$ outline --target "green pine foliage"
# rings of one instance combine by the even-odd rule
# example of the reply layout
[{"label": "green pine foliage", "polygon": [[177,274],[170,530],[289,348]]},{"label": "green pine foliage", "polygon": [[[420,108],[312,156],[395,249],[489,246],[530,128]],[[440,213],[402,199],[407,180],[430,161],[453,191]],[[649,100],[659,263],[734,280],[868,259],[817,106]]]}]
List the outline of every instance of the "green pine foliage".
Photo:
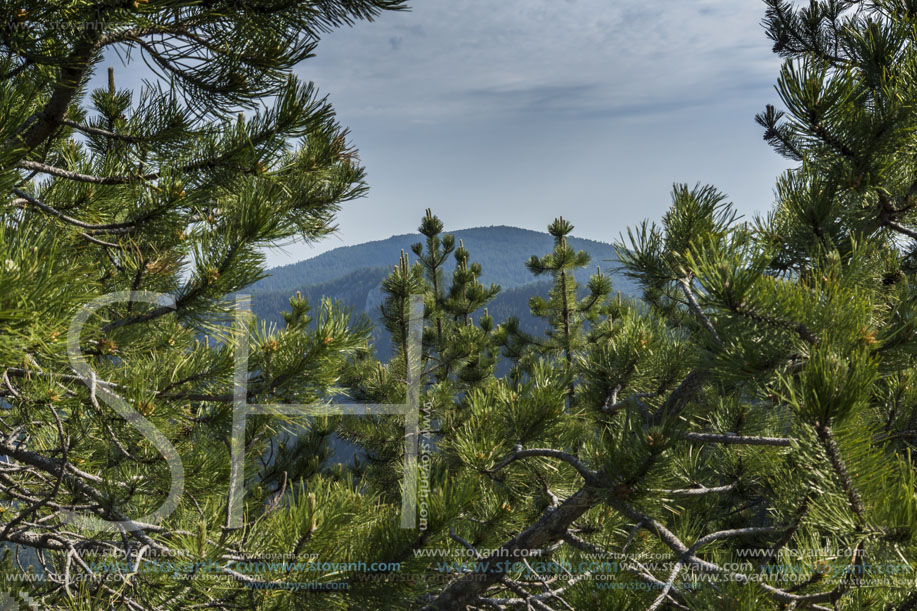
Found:
[{"label": "green pine foliage", "polygon": [[[25,567],[42,578],[26,587],[41,609],[170,609],[203,606],[272,608],[278,605],[274,591],[253,589],[253,582],[277,578],[278,571],[233,571],[233,559],[291,552],[308,544],[290,517],[317,511],[315,498],[346,490],[321,510],[347,507],[356,496],[345,475],[321,476],[320,457],[333,430],[318,421],[295,439],[284,433],[293,423],[289,418],[252,416],[245,431],[245,490],[242,528],[227,528],[235,343],[226,331],[234,293],[264,276],[263,248],[293,239],[316,240],[330,233],[338,206],[365,193],[364,172],[330,105],[313,84],[291,77],[291,68],[313,53],[320,34],[404,6],[391,0],[219,2],[129,2],[3,2],[0,20],[0,177],[4,196],[0,215],[0,456],[0,534],[4,590],[11,589]],[[248,401],[256,403],[305,403],[328,400],[348,356],[365,343],[369,326],[324,302],[309,312],[306,302],[293,298],[285,322],[278,327],[249,323]],[[106,88],[87,89],[105,54],[115,53],[153,67],[164,80],[135,91],[119,88],[110,70]],[[75,340],[93,377],[78,373],[67,354],[68,328],[81,307],[117,291],[145,291],[173,295],[175,304],[151,303],[140,294],[98,307]],[[182,485],[178,507],[156,524],[118,533],[83,525],[70,514],[108,520],[138,520],[159,508],[175,485]],[[162,449],[181,460],[183,475],[169,470]],[[188,561],[167,570],[163,561]]]},{"label": "green pine foliage", "polygon": [[[0,403],[0,539],[7,545],[2,577],[20,578],[25,563],[42,577],[27,588],[45,608],[406,609],[911,609],[917,541],[915,274],[917,187],[913,143],[917,119],[917,6],[910,0],[767,2],[764,25],[785,63],[777,83],[785,111],[769,107],[757,118],[774,150],[798,163],[777,181],[775,209],[746,223],[715,187],[675,185],[668,213],[629,231],[617,243],[618,257],[643,299],[624,299],[601,271],[583,284],[575,276],[590,258],[570,244],[571,223],[560,217],[549,226],[554,250],[529,259],[527,270],[548,280],[528,305],[546,333],[522,333],[518,321],[492,315],[501,288],[481,282],[487,267],[428,210],[421,220],[422,238],[382,281],[381,319],[391,338],[390,358],[370,342],[369,323],[328,302],[293,296],[279,326],[249,320],[248,402],[262,404],[333,402],[403,405],[411,394],[412,356],[419,347],[419,433],[411,433],[412,415],[250,416],[244,431],[246,481],[243,528],[227,527],[235,338],[226,332],[231,295],[263,275],[260,248],[295,235],[314,240],[328,232],[336,205],[363,192],[362,172],[325,102],[286,74],[326,29],[400,6],[389,2],[132,3],[124,6],[64,2],[16,6],[0,40],[8,51],[0,93],[4,206],[0,237],[0,358],[4,358]],[[107,44],[132,44],[173,78],[170,92],[149,89],[137,100],[114,86],[86,95],[80,86]],[[168,496],[172,478],[158,446],[109,405],[114,395],[160,431],[185,465],[185,486],[178,508],[159,524],[115,534],[66,520],[68,511],[124,520],[149,514]],[[95,374],[87,383],[66,357],[67,326],[82,304],[115,290],[151,290],[175,295],[174,307],[137,300],[106,305],[90,317],[79,344]],[[52,8],[72,19],[123,19],[109,32],[57,31],[48,25]],[[418,487],[416,527],[401,528],[405,484]],[[411,302],[419,296],[425,308],[422,342],[412,345]],[[166,554],[197,563],[167,573],[150,570]],[[295,566],[263,565],[251,574],[243,563],[287,553]],[[274,109],[236,116],[238,108],[271,94]],[[127,562],[105,569],[92,562],[117,552]],[[166,28],[181,45],[160,44],[151,32]],[[184,56],[214,58],[212,63],[176,64]],[[307,569],[303,557],[330,563]],[[276,49],[282,35],[299,43]]]},{"label": "green pine foliage", "polygon": [[[456,492],[413,546],[475,553],[471,573],[447,565],[448,586],[423,586],[399,604],[436,609],[488,607],[757,609],[764,608],[907,609],[915,603],[911,587],[917,495],[913,465],[913,273],[914,205],[910,154],[913,130],[912,46],[917,9],[903,2],[813,2],[806,8],[770,1],[765,23],[778,52],[788,58],[778,85],[787,113],[768,108],[759,118],[769,142],[800,165],[778,180],[775,211],[750,223],[741,221],[724,195],[711,186],[675,185],[671,207],[659,224],[645,223],[619,242],[619,254],[628,274],[644,288],[641,304],[610,297],[609,287],[598,280],[583,301],[566,277],[569,270],[588,262],[563,244],[570,225],[559,218],[550,228],[557,241],[553,254],[531,259],[529,270],[552,276],[552,288],[530,306],[550,323],[545,337],[524,337],[510,320],[493,334],[508,358],[526,363],[512,374],[458,393],[431,379],[424,391],[436,397],[432,489]],[[500,568],[501,552],[521,550],[576,568],[581,561],[632,559],[588,572],[539,570],[519,563],[508,573]],[[443,573],[443,564],[418,562],[410,570]],[[586,305],[602,315],[575,317]],[[668,562],[638,561],[642,557],[664,557]],[[622,587],[600,588],[605,579]]]}]

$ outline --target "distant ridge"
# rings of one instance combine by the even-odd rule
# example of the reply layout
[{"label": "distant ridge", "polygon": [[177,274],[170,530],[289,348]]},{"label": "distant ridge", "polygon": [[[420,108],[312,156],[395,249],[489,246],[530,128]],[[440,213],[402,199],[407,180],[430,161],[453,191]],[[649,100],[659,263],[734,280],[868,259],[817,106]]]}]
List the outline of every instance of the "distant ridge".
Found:
[{"label": "distant ridge", "polygon": [[[338,280],[361,269],[383,267],[388,269],[397,264],[401,249],[407,251],[412,261],[417,260],[410,249],[412,244],[426,240],[420,233],[411,233],[351,246],[339,247],[300,262],[270,269],[269,276],[247,288],[246,292],[257,293],[284,290],[299,290],[305,286],[312,286]],[[481,282],[498,284],[505,289],[522,286],[536,280],[525,267],[525,262],[533,255],[541,256],[553,249],[553,239],[548,233],[508,226],[492,226],[457,230],[450,233],[463,242],[470,253],[471,260],[479,262],[483,268]],[[617,257],[611,244],[571,236],[569,243],[574,249],[587,251],[592,257],[592,266],[576,276],[581,281],[594,273],[596,265],[617,279]],[[622,278],[616,290],[630,293],[631,283]],[[453,262],[450,258],[447,270],[451,271]]]},{"label": "distant ridge", "polygon": [[[355,314],[366,313],[376,325],[373,335],[378,357],[387,358],[391,353],[388,334],[379,322],[380,307],[384,298],[380,285],[398,261],[402,250],[407,252],[412,263],[418,259],[411,250],[412,245],[426,240],[420,233],[400,235],[352,246],[339,247],[304,261],[268,270],[269,276],[242,291],[252,296],[252,311],[263,321],[280,324],[281,312],[289,310],[289,298],[298,291],[314,306],[326,297],[352,309]],[[552,284],[550,276],[534,277],[524,265],[532,255],[542,256],[553,250],[553,238],[549,234],[508,226],[494,226],[459,230],[451,232],[469,251],[471,261],[482,264],[481,282],[500,285],[501,291],[488,307],[497,324],[515,316],[523,329],[535,333],[543,332],[544,323],[530,314],[528,302],[535,295],[547,296]],[[567,240],[574,249],[589,252],[593,263],[575,274],[582,287],[599,266],[612,280],[614,292],[619,291],[626,296],[638,296],[635,284],[620,273],[618,260],[612,245],[596,241],[572,237]],[[451,258],[444,268],[447,287],[455,260]]]}]

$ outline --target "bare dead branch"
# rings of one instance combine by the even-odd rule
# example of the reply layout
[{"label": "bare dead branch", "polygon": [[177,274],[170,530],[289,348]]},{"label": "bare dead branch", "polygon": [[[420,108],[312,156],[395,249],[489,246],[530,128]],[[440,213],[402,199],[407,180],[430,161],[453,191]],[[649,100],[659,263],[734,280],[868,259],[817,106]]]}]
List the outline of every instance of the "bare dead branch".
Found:
[{"label": "bare dead branch", "polygon": [[795,439],[789,438],[760,437],[752,436],[744,436],[732,434],[681,433],[677,435],[677,438],[694,443],[715,443],[733,445],[781,446],[786,447],[792,446],[797,443]]},{"label": "bare dead branch", "polygon": [[702,496],[710,494],[724,493],[734,490],[738,485],[737,481],[728,485],[713,487],[703,487],[680,489],[670,489],[654,490],[654,492],[669,496],[682,497],[691,497]]}]

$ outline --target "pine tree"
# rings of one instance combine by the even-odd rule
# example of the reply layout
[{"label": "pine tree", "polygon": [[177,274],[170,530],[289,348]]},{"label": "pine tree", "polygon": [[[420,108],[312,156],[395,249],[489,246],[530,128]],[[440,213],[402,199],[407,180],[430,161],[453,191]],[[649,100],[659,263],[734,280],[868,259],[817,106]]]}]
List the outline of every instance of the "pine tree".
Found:
[{"label": "pine tree", "polygon": [[[443,222],[427,209],[418,231],[427,238],[426,244],[416,243],[412,247],[426,283],[416,294],[423,294],[426,302],[425,319],[430,326],[424,340],[429,356],[436,361],[433,372],[438,380],[446,380],[454,376],[482,379],[492,374],[493,356],[484,344],[492,325],[485,306],[496,297],[501,287],[495,285],[485,286],[478,281],[482,271],[480,264],[469,261],[469,253],[460,239],[457,250],[453,234],[443,234]],[[451,284],[446,288],[443,268],[451,253],[455,261]],[[473,314],[484,307],[484,311],[477,327],[473,324]],[[454,341],[462,333],[471,335]]]},{"label": "pine tree", "polygon": [[553,278],[553,285],[547,300],[537,295],[531,298],[529,305],[533,316],[545,320],[548,328],[545,339],[535,338],[519,329],[518,321],[508,320],[501,333],[507,356],[521,362],[523,369],[532,358],[561,356],[565,364],[566,372],[571,378],[568,386],[570,402],[575,398],[574,375],[574,362],[588,344],[599,341],[604,329],[597,323],[601,315],[606,312],[604,308],[611,289],[611,284],[598,267],[585,288],[587,293],[580,299],[580,287],[574,275],[575,271],[587,266],[592,258],[584,251],[576,251],[568,244],[567,238],[575,227],[568,221],[560,217],[548,226],[548,232],[554,239],[554,250],[543,257],[533,256],[526,263],[527,269],[536,277],[547,274]]},{"label": "pine tree", "polygon": [[[399,564],[400,571],[378,574],[379,581],[357,580],[351,584],[350,601],[362,607],[377,609],[412,607],[426,588],[420,579],[403,580],[402,574],[429,574],[432,560],[415,554],[451,542],[450,533],[454,524],[483,501],[473,479],[459,480],[465,464],[451,444],[463,441],[468,431],[482,432],[473,406],[489,395],[498,381],[492,376],[498,348],[493,336],[493,322],[484,308],[500,289],[495,285],[484,287],[479,281],[482,270],[462,244],[455,250],[453,236],[442,233],[443,223],[428,210],[419,229],[428,242],[412,247],[419,260],[412,265],[408,254],[402,252],[399,263],[381,285],[386,298],[381,308],[382,322],[391,333],[395,355],[386,363],[379,362],[370,351],[359,353],[345,373],[344,382],[349,385],[351,398],[371,403],[403,403],[406,395],[409,347],[405,330],[409,325],[411,296],[424,297],[426,327],[422,344],[420,413],[421,463],[426,465],[421,474],[419,512],[416,529],[397,528],[395,520],[405,491],[402,485],[405,428],[403,419],[381,416],[345,418],[337,432],[355,447],[356,488],[376,501],[362,513],[367,526],[359,531],[335,530],[343,548],[354,550],[356,560]],[[442,267],[452,251],[457,261],[451,283],[445,285]],[[488,499],[498,519],[507,513],[499,508],[506,500]]]},{"label": "pine tree", "polygon": [[[408,366],[408,329],[410,314],[409,302],[412,296],[424,296],[426,329],[421,356],[422,368],[422,414],[431,425],[436,422],[436,438],[442,440],[461,423],[461,408],[453,402],[493,382],[493,369],[498,349],[492,333],[493,324],[484,307],[500,290],[496,285],[485,287],[473,278],[483,271],[478,263],[468,263],[471,253],[461,245],[455,252],[456,264],[451,285],[443,286],[442,265],[453,250],[454,238],[448,234],[441,236],[443,223],[428,209],[420,229],[428,238],[426,246],[418,244],[412,248],[420,260],[411,266],[408,254],[402,252],[399,263],[381,285],[386,298],[380,309],[383,323],[391,333],[395,356],[387,363],[380,363],[372,355],[364,354],[355,359],[346,377],[355,398],[374,403],[396,403],[404,400]],[[403,424],[382,417],[369,420],[358,416],[346,428],[346,437],[368,452],[370,465],[383,465],[368,482],[385,480],[379,487],[398,499],[403,492],[394,487],[400,472],[394,464],[403,458]]]},{"label": "pine tree", "polygon": [[[14,588],[24,566],[42,578],[24,586],[41,609],[294,608],[291,592],[253,589],[254,583],[288,578],[283,570],[239,567],[239,560],[307,551],[326,545],[312,536],[320,523],[357,501],[344,476],[322,475],[321,455],[333,430],[321,417],[293,441],[287,417],[251,416],[244,431],[245,475],[242,528],[227,527],[236,336],[229,333],[234,294],[264,275],[263,248],[293,239],[316,240],[330,233],[338,206],[365,193],[364,173],[331,107],[313,85],[291,77],[291,68],[312,54],[322,33],[402,7],[396,0],[208,2],[132,2],[33,1],[0,3],[0,185],[4,194],[0,227],[0,457],[0,536],[4,582]],[[241,333],[249,345],[248,396],[249,403],[309,403],[328,399],[347,357],[367,341],[368,326],[325,303],[309,314],[308,304],[294,296],[286,324],[277,330],[251,320]],[[116,51],[136,66],[139,54],[163,80],[136,91],[121,89],[110,70],[106,87],[87,92],[90,76]],[[68,344],[68,329],[82,312],[87,320]]]},{"label": "pine tree", "polygon": [[430,298],[425,319],[435,326],[435,341],[441,345],[444,336],[443,321],[445,296],[443,287],[444,279],[442,267],[455,248],[454,235],[445,235],[440,238],[444,225],[441,220],[434,216],[431,210],[427,209],[418,231],[427,238],[426,251],[422,242],[412,245],[412,251],[418,256],[429,286]]}]

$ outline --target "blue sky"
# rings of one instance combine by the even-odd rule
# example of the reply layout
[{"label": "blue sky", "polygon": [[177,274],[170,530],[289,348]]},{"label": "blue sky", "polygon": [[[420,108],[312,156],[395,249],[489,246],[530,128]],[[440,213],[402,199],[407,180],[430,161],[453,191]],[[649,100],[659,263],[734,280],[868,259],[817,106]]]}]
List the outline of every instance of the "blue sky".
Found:
[{"label": "blue sky", "polygon": [[780,64],[760,26],[764,4],[753,0],[416,0],[410,12],[386,14],[377,21],[333,32],[320,42],[316,56],[295,70],[328,94],[367,169],[370,192],[366,198],[345,205],[338,218],[339,233],[314,245],[292,244],[268,254],[269,266],[297,261],[336,247],[413,231],[428,206],[445,221],[447,230],[502,223],[541,230],[558,214],[572,220],[580,237],[609,241],[644,218],[658,219],[667,208],[672,182],[712,183],[725,192],[746,217],[771,208],[774,178],[789,165],[764,143],[753,116],[768,103],[780,104],[773,87]]}]

